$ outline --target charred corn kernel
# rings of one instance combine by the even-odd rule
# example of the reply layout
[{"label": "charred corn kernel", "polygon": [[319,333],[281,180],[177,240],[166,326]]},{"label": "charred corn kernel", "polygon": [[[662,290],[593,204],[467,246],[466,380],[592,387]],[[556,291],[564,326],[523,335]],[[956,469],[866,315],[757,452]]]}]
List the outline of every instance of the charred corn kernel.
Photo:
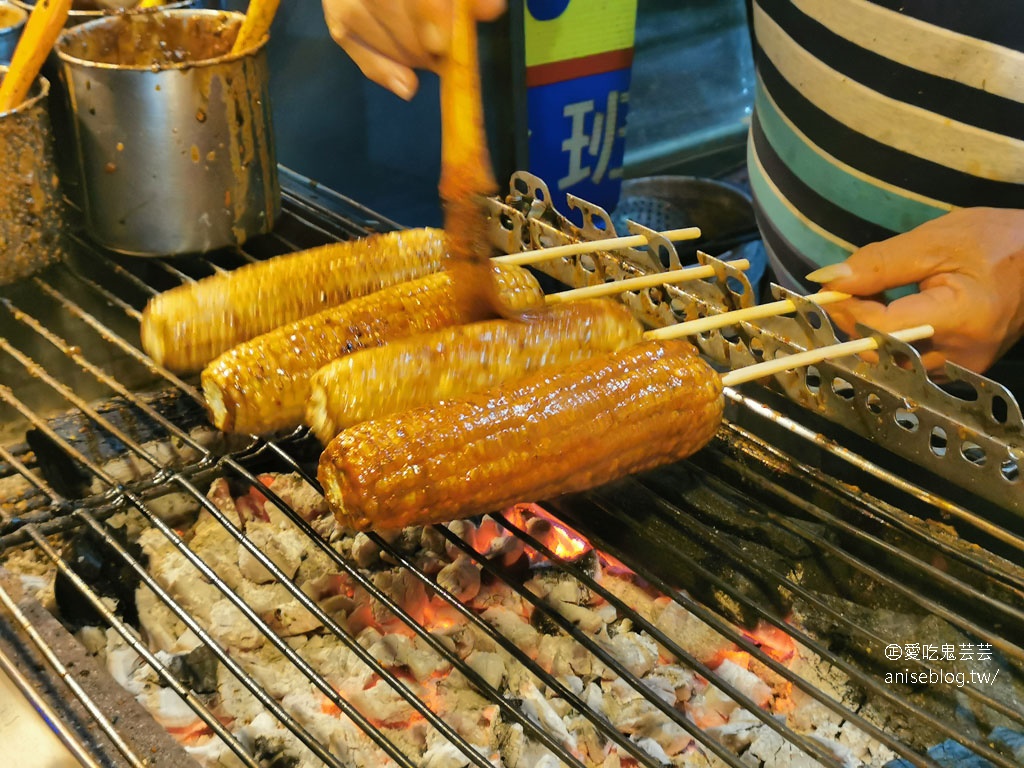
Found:
[{"label": "charred corn kernel", "polygon": [[[212,422],[221,430],[248,433],[260,433],[296,426],[302,422],[312,376],[324,365],[351,352],[442,327],[481,320],[487,308],[461,299],[463,292],[472,289],[443,272],[395,285],[289,324],[244,343],[218,357],[202,373],[201,382]],[[522,309],[543,304],[543,293],[535,278],[525,269],[493,264],[499,293],[513,308]]]},{"label": "charred corn kernel", "polygon": [[285,324],[387,286],[441,270],[446,255],[444,234],[438,229],[425,228],[372,235],[364,238],[327,245],[269,259],[171,289],[153,298],[142,313],[141,338],[143,347],[156,363],[183,374],[197,371],[218,355],[243,342]]},{"label": "charred corn kernel", "polygon": [[357,352],[329,363],[313,377],[305,418],[322,442],[326,443],[344,428],[363,421],[491,387],[534,371],[562,367],[595,355],[620,349],[640,341],[644,329],[625,306],[607,298],[547,306],[532,313],[522,321],[494,320],[452,327]]},{"label": "charred corn kernel", "polygon": [[386,529],[456,519],[499,509],[516,502],[542,500],[562,493],[579,491],[689,456],[710,441],[720,422],[723,406],[721,380],[689,344],[680,340],[642,342],[615,352],[587,359],[556,371],[535,373],[510,384],[442,403],[415,408],[348,428],[332,439],[321,456],[317,475],[340,526],[357,529]]}]

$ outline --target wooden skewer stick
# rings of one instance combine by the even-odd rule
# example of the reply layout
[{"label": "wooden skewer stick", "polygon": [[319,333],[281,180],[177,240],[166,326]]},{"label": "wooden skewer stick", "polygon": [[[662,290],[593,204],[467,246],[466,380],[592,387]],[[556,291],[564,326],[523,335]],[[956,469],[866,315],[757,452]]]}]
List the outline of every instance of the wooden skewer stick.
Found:
[{"label": "wooden skewer stick", "polygon": [[[703,265],[647,275],[562,291],[545,296],[546,303],[552,304],[613,295],[624,292],[712,277],[716,274],[713,266]],[[739,259],[726,263],[740,270],[746,270],[751,266],[747,259]]]},{"label": "wooden skewer stick", "polygon": [[[667,326],[649,331],[644,334],[644,339],[668,339],[691,335],[736,324],[784,314],[796,310],[796,305],[791,299],[778,301],[723,313]],[[824,291],[804,297],[822,306],[848,299],[851,295],[835,291]]]},{"label": "wooden skewer stick", "polygon": [[[863,338],[789,355],[755,364],[724,374],[721,378],[723,386],[732,387],[767,376],[820,362],[827,359],[843,357],[878,349],[875,338]],[[931,337],[934,333],[934,328],[928,324],[893,332],[891,336],[902,341],[910,342]]]},{"label": "wooden skewer stick", "polygon": [[[529,250],[518,253],[495,257],[493,261],[521,266],[573,255],[648,245],[650,241],[643,235],[626,236],[574,243],[546,248]],[[688,227],[683,229],[669,230],[659,233],[667,239],[673,242],[697,239],[701,237],[701,230],[697,227]]]}]

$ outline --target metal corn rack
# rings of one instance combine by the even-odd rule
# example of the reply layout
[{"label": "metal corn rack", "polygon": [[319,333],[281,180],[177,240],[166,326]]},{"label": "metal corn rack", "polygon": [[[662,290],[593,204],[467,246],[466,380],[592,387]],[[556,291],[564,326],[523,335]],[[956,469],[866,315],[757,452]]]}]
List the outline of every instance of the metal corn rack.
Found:
[{"label": "metal corn rack", "polygon": [[[807,368],[776,375],[771,384],[777,392],[830,423],[838,425],[966,491],[966,504],[973,507],[972,497],[979,497],[1015,514],[1018,527],[1024,513],[1024,480],[1020,477],[1024,455],[1024,421],[1014,396],[1001,384],[950,363],[947,376],[969,394],[955,396],[929,379],[914,348],[885,334],[861,328],[879,341],[879,363],[848,358],[828,361]],[[547,184],[530,173],[513,174],[508,197],[491,201],[492,243],[506,253],[616,236],[610,215],[600,207],[570,195],[567,204],[579,214],[583,224],[577,225],[555,210]],[[778,286],[771,286],[776,299],[790,298],[798,308],[795,313],[700,334],[694,341],[709,359],[726,370],[839,341],[830,320],[814,302]],[[620,297],[649,326],[658,327],[754,305],[757,299],[745,274],[727,263],[698,252],[700,263],[714,265],[716,278],[631,292]],[[631,248],[560,258],[534,267],[566,285],[581,287],[682,267],[674,245],[654,231],[630,221],[630,233],[647,235],[651,246],[642,250]],[[729,400],[757,411],[783,429],[799,434],[916,497],[934,497],[929,490],[862,458],[820,432],[744,396],[742,389],[726,391]],[[990,521],[979,521],[974,510],[943,502],[947,514],[989,527]]]}]

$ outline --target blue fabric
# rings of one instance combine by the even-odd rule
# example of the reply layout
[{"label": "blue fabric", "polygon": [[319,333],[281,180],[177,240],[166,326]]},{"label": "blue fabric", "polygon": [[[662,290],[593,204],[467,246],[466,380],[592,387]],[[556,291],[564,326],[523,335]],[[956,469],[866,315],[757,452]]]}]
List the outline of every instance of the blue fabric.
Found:
[{"label": "blue fabric", "polygon": [[[948,740],[929,749],[927,755],[945,768],[993,768],[993,764],[955,741]],[[1024,762],[1024,733],[1018,733],[1003,726],[994,729],[990,735],[990,740],[1009,749],[1014,758]],[[913,768],[911,763],[903,759],[888,762],[883,768]]]}]

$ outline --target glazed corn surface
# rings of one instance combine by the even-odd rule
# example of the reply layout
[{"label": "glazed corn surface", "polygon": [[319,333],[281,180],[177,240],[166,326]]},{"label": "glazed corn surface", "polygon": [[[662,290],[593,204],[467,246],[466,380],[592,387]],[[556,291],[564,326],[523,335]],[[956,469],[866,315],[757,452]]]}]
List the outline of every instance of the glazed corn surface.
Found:
[{"label": "glazed corn surface", "polygon": [[371,235],[364,238],[317,247],[247,265],[228,273],[218,274],[161,293],[148,302],[141,321],[142,346],[156,363],[183,374],[197,371],[220,354],[241,343],[287,323],[387,286],[441,270],[446,254],[446,241],[440,229],[423,228]]},{"label": "glazed corn surface", "polygon": [[[262,433],[299,425],[303,421],[312,376],[327,363],[361,349],[377,346],[401,338],[457,324],[479,321],[487,308],[461,299],[462,285],[445,271],[395,285],[283,326],[240,345],[219,356],[202,373],[201,382],[212,422],[221,430],[248,433]],[[524,308],[543,304],[543,293],[535,278],[523,268],[492,265],[502,297],[512,306]]]},{"label": "glazed corn surface", "polygon": [[544,307],[519,321],[493,320],[447,328],[353,353],[330,363],[314,375],[305,419],[324,444],[342,429],[370,419],[484,389],[538,370],[562,367],[591,356],[620,349],[641,340],[643,329],[626,306],[609,299],[593,299]]},{"label": "glazed corn surface", "polygon": [[499,509],[516,502],[539,500],[586,489],[688,456],[709,442],[720,422],[723,405],[721,380],[686,341],[645,341],[614,353],[589,358],[557,371],[536,373],[505,386],[435,405],[416,408],[347,428],[331,441],[321,456],[317,475],[339,524],[350,529],[384,529],[451,520]]}]

